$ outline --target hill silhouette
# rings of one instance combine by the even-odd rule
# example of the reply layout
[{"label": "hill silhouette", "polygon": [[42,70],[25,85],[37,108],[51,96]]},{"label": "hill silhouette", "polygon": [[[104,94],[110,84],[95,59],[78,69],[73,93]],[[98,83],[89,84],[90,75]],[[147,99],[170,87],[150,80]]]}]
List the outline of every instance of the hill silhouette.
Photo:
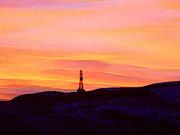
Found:
[{"label": "hill silhouette", "polygon": [[87,92],[83,95],[79,95],[75,92],[66,93],[54,91],[49,91],[32,94],[21,95],[9,101],[4,101],[0,102],[0,134],[3,135],[71,135],[134,135],[157,135],[162,134],[175,135],[180,133],[180,81],[175,82],[169,82],[154,84],[142,87],[105,88],[102,88]]}]

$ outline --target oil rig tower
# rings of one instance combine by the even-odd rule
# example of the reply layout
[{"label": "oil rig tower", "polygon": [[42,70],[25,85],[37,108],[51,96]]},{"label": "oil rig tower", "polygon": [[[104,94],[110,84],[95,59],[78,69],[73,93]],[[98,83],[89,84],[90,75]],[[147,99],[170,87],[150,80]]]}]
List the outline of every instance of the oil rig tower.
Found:
[{"label": "oil rig tower", "polygon": [[84,94],[85,93],[83,81],[83,72],[84,71],[80,70],[80,74],[79,83],[79,89],[78,87],[77,93],[82,94]]}]

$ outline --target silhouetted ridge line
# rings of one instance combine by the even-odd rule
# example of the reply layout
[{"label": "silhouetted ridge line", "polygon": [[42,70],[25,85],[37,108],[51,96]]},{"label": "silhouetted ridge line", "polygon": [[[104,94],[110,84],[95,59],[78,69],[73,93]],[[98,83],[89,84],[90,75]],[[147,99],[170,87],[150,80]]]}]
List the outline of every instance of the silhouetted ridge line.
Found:
[{"label": "silhouetted ridge line", "polygon": [[0,123],[0,133],[2,135],[21,135],[19,134],[28,135],[96,135],[100,134],[105,135],[131,135],[135,134],[150,135],[168,134],[169,135],[179,135],[180,119],[180,82],[167,82],[163,83],[154,84],[142,87],[130,88],[103,88],[85,92],[83,96],[78,94],[75,92],[68,93],[53,91],[49,91],[32,94],[21,95],[7,102],[0,102]]},{"label": "silhouetted ridge line", "polygon": [[174,81],[170,82],[166,82],[151,84],[143,87],[146,88],[160,88],[174,86],[180,86],[180,81]]},{"label": "silhouetted ridge line", "polygon": [[153,84],[142,87],[131,87],[113,88],[101,88],[94,90],[86,92],[83,96],[77,95],[76,92],[64,93],[65,92],[49,91],[32,94],[29,94],[21,95],[11,100],[10,102],[20,102],[24,104],[28,103],[29,104],[33,104],[37,103],[38,104],[48,102],[46,103],[58,102],[82,100],[93,100],[91,99],[98,100],[107,100],[115,98],[125,97],[152,96],[157,98],[158,96],[159,98],[159,94],[155,93],[156,90],[155,89],[152,93],[151,89],[174,87],[180,88],[180,81],[175,81],[177,82],[169,82]]}]

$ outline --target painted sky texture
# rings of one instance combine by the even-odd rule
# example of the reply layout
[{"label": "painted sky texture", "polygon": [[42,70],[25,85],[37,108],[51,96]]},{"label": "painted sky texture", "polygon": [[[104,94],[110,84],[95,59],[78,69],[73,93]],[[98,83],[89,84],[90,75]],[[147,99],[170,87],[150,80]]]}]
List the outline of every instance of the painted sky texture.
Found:
[{"label": "painted sky texture", "polygon": [[78,81],[79,70],[83,68],[85,79],[85,86],[87,90],[102,87],[139,86],[157,82],[180,80],[180,0],[0,0],[0,99],[9,99],[19,94],[35,92],[43,90],[61,89],[66,90],[76,90]]}]

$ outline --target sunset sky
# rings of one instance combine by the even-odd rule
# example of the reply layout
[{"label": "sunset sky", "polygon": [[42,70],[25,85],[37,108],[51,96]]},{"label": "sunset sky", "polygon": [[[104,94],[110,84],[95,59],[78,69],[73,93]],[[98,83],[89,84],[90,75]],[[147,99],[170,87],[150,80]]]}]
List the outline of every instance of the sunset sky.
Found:
[{"label": "sunset sky", "polygon": [[0,0],[0,99],[9,99],[20,94],[35,92],[46,90],[58,90],[73,91],[77,89],[79,70],[83,68],[85,80],[85,88],[89,90],[101,87],[141,86],[157,82],[171,81],[180,80],[180,0]]}]

